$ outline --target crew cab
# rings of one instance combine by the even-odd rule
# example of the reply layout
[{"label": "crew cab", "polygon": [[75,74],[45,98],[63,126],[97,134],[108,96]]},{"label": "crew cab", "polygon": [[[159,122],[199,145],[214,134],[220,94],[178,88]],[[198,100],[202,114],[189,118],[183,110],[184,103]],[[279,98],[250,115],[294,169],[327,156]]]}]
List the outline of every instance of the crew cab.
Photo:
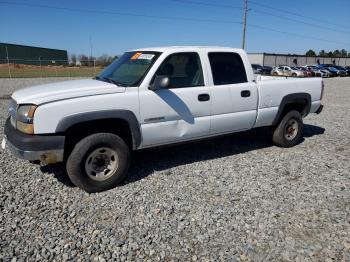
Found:
[{"label": "crew cab", "polygon": [[127,52],[93,79],[76,80],[30,87],[14,92],[10,100],[9,115],[4,130],[3,149],[9,148],[17,157],[35,162],[39,161],[43,164],[64,163],[68,175],[73,183],[87,192],[97,192],[110,189],[121,183],[127,173],[131,157],[131,151],[207,138],[267,126],[273,127],[272,140],[275,145],[282,147],[290,147],[297,144],[302,135],[303,119],[310,113],[320,113],[323,107],[321,103],[324,86],[321,78],[300,79],[262,76],[255,77],[246,53],[240,49],[220,47],[165,47],[161,48],[145,48]]}]

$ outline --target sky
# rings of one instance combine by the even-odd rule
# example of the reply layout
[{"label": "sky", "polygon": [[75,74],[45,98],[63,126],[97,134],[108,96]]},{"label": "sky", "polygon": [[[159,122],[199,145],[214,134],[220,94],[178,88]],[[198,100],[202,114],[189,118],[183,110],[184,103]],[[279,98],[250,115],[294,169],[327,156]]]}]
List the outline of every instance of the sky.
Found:
[{"label": "sky", "polygon": [[[0,0],[0,42],[20,44],[61,49],[65,49],[71,54],[90,54],[92,45],[93,56],[108,55],[119,55],[126,51],[137,48],[157,46],[180,45],[208,45],[238,47],[242,47],[242,32],[243,0],[120,0],[69,0],[54,1],[50,0]],[[246,51],[251,52],[291,53],[304,54],[309,48],[318,52],[322,49],[326,50],[345,49],[350,52],[350,0],[334,0],[330,1],[310,0],[295,0],[291,1],[271,0],[248,0]]]}]

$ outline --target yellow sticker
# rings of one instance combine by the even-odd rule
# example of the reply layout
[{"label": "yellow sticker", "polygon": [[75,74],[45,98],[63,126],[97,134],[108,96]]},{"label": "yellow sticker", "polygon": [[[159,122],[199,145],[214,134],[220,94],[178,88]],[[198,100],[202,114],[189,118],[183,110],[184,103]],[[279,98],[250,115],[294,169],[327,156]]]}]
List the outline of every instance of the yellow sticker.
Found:
[{"label": "yellow sticker", "polygon": [[139,58],[140,55],[141,57],[142,53],[140,52],[136,53],[131,57],[131,60],[135,60]]}]

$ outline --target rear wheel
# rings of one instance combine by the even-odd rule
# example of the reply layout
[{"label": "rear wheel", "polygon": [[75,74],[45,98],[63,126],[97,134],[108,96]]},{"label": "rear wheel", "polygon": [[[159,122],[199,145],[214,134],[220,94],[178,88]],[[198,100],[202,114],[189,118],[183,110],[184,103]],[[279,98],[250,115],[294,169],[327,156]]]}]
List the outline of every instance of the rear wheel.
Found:
[{"label": "rear wheel", "polygon": [[288,112],[282,119],[275,129],[273,133],[273,141],[275,145],[282,147],[291,147],[297,145],[300,140],[302,132],[303,127],[303,123],[301,115],[298,111],[293,110],[293,111]]},{"label": "rear wheel", "polygon": [[294,73],[293,72],[292,77],[297,77],[297,75],[298,74]]},{"label": "rear wheel", "polygon": [[75,185],[89,193],[104,191],[113,188],[122,182],[127,172],[130,161],[130,152],[128,147],[120,137],[116,135],[108,133],[98,133],[86,137],[77,143],[73,149],[67,160],[66,167],[68,176]]}]

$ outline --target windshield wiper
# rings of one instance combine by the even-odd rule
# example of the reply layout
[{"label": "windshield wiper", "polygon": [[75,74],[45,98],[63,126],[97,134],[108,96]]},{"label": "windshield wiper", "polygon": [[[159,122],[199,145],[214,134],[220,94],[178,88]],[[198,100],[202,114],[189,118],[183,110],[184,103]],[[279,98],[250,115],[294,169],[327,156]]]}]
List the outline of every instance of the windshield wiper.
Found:
[{"label": "windshield wiper", "polygon": [[99,80],[106,82],[108,82],[116,85],[122,87],[127,87],[127,85],[116,81],[114,79],[105,77],[96,76],[94,79]]}]

